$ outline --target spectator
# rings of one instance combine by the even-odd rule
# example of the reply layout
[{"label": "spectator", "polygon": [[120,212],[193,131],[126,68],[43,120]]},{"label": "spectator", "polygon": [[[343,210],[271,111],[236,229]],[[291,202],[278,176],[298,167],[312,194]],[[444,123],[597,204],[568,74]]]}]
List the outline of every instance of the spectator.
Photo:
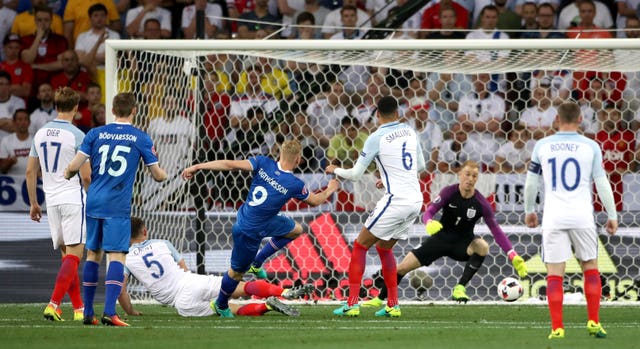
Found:
[{"label": "spectator", "polygon": [[[339,66],[332,66],[332,70],[337,74],[339,80],[343,83],[345,92],[351,96],[362,91],[366,90],[366,85],[370,75],[369,68],[361,65]],[[362,38],[364,31],[356,28],[357,12],[357,8],[348,5],[345,5],[340,9],[342,22],[342,30],[337,32],[331,36],[331,40],[354,40]]]},{"label": "spectator", "polygon": [[[252,11],[241,14],[237,26],[237,39],[256,39],[256,32],[261,29],[265,30],[268,35],[272,34],[275,30],[279,28],[281,22],[280,19],[270,13],[268,7],[268,0],[255,0],[255,7]],[[247,20],[252,22],[242,21]]]},{"label": "spectator", "polygon": [[517,123],[508,134],[508,141],[501,145],[496,153],[494,166],[494,171],[500,173],[526,173],[528,165],[533,149],[535,143],[530,140],[530,134],[528,130],[524,125]]},{"label": "spectator", "polygon": [[11,75],[5,71],[0,71],[0,140],[4,138],[16,130],[13,120],[16,110],[25,108],[25,104],[24,100],[11,94]]},{"label": "spectator", "polygon": [[230,110],[229,114],[231,131],[226,133],[226,138],[227,144],[233,144],[237,139],[236,134],[240,128],[247,120],[247,113],[250,108],[258,106],[262,107],[265,112],[269,116],[278,109],[279,105],[278,101],[272,96],[268,94],[262,89],[261,80],[263,73],[262,66],[251,59],[247,59],[244,63],[244,69],[247,73],[247,83],[243,93],[237,93],[232,100],[230,104]]},{"label": "spectator", "polygon": [[345,95],[343,85],[339,80],[331,84],[330,91],[317,95],[314,101],[310,102],[306,111],[308,122],[313,131],[313,136],[322,148],[328,147],[331,137],[338,133],[340,127],[340,123],[343,117],[349,115],[346,107],[341,103]]},{"label": "spectator", "polygon": [[[52,76],[62,70],[62,63],[59,59],[58,56],[69,48],[68,43],[64,36],[56,34],[51,31],[52,11],[47,7],[34,7],[34,15],[36,23],[36,29],[35,33],[22,38],[22,46],[21,57],[24,62],[31,65],[34,75],[33,87],[37,86],[43,83],[49,83]],[[32,88],[31,96],[35,96],[37,92]]]},{"label": "spectator", "polygon": [[409,109],[405,114],[408,124],[414,128],[418,134],[419,139],[427,166],[427,171],[432,172],[436,169],[440,149],[443,138],[443,134],[441,128],[434,122],[430,120],[429,113],[430,105],[426,101],[422,102],[418,100],[416,104],[411,105]]},{"label": "spectator", "polygon": [[545,4],[549,4],[555,13],[558,9],[560,5],[561,0],[516,0],[514,11],[518,14],[522,16],[523,16],[523,12],[524,4],[529,3],[534,3],[538,9],[541,5]]},{"label": "spectator", "polygon": [[12,78],[11,93],[16,96],[21,97],[26,101],[31,94],[33,76],[33,72],[31,66],[20,59],[21,42],[20,37],[15,34],[11,34],[4,39],[4,54],[5,60],[0,63],[0,69],[9,72]]},{"label": "spectator", "polygon": [[591,24],[603,29],[613,28],[614,24],[609,8],[602,2],[595,0],[576,0],[563,8],[560,12],[558,18],[558,23],[557,27],[562,30],[583,25],[579,7],[584,3],[589,3],[593,9]]},{"label": "spectator", "polygon": [[369,22],[369,15],[364,11],[357,8],[357,0],[343,0],[342,7],[334,10],[328,13],[323,24],[322,32],[325,38],[328,39],[338,32],[344,27],[342,10],[346,7],[351,8],[355,8],[356,14],[356,19],[351,26],[362,32],[360,35],[362,35],[371,27],[371,23]]},{"label": "spectator", "polygon": [[[626,27],[628,19],[633,18],[637,18],[637,10],[640,5],[640,1],[636,0],[616,0],[617,8],[616,26],[619,30]],[[626,38],[626,31],[617,31],[617,38]]]},{"label": "spectator", "polygon": [[[0,23],[0,39],[4,40],[4,39],[11,31],[12,24],[16,16],[16,11],[4,5],[4,3],[0,1],[0,18],[4,19]],[[1,59],[5,57],[0,57]]]},{"label": "spectator", "polygon": [[579,22],[568,28],[567,37],[573,39],[582,38],[580,39],[612,38],[611,33],[606,29],[595,24],[596,13],[596,5],[594,0],[577,0],[576,3],[578,5],[579,13]]},{"label": "spectator", "polygon": [[57,111],[54,104],[54,91],[49,83],[44,83],[38,86],[37,100],[39,101],[38,107],[31,113],[30,118],[30,124],[29,132],[33,137],[37,131],[48,122],[54,120],[57,116]]},{"label": "spectator", "polygon": [[86,101],[80,102],[78,112],[75,116],[73,122],[79,129],[86,133],[92,128],[92,113],[91,109],[96,106],[101,104],[102,96],[102,89],[100,85],[92,82],[90,82],[86,88]]},{"label": "spectator", "polygon": [[[419,37],[423,11],[420,9],[414,13],[414,14],[407,18],[397,30],[389,35],[390,38],[397,39],[416,39]],[[407,0],[395,0],[396,6],[390,8],[388,12],[388,18],[392,19],[401,12],[399,12],[404,5],[409,1]],[[378,0],[379,2],[386,0]]]},{"label": "spectator", "polygon": [[[486,5],[480,13],[480,16],[478,29],[472,31],[467,34],[465,38],[468,39],[509,39],[509,36],[505,33],[497,29],[498,13],[499,15],[498,9],[492,5]],[[495,52],[491,51],[470,51],[465,53],[466,57],[470,56],[480,62],[485,63],[499,61],[507,58],[509,51],[499,51]]]},{"label": "spectator", "polygon": [[277,0],[278,11],[282,18],[283,29],[281,33],[282,37],[290,37],[293,33],[291,25],[293,24],[296,19],[296,14],[304,10],[305,4],[305,0]]},{"label": "spectator", "polygon": [[90,109],[92,119],[91,128],[99,127],[100,126],[104,126],[106,123],[106,108],[104,104],[100,103],[101,104],[93,105]]},{"label": "spectator", "polygon": [[619,108],[622,104],[622,93],[626,87],[626,80],[624,75],[620,72],[601,72],[590,71],[586,72],[573,72],[575,80],[574,85],[574,95],[581,104],[589,104],[595,111],[605,107],[605,104],[615,106]]},{"label": "spectator", "polygon": [[5,174],[25,177],[29,153],[32,143],[32,137],[29,133],[29,127],[30,121],[27,109],[17,109],[13,115],[13,122],[15,126],[15,132],[5,137],[0,140],[0,172]]},{"label": "spectator", "polygon": [[344,116],[341,121],[341,127],[340,132],[331,137],[326,153],[327,158],[330,164],[345,168],[345,167],[350,168],[354,165],[363,147],[368,134],[360,130],[361,126],[359,121],[349,116]]},{"label": "spectator", "polygon": [[[260,79],[260,83],[263,91],[267,94],[272,96],[279,100],[288,99],[293,93],[289,85],[289,77],[283,70],[276,66],[276,62],[272,59],[265,57],[258,57],[253,64],[256,65],[260,65],[262,72]],[[243,71],[236,86],[236,93],[241,94],[245,91],[248,79],[248,73]]]},{"label": "spectator", "polygon": [[559,70],[555,71],[545,70],[537,70],[532,73],[529,87],[532,91],[537,87],[544,87],[550,89],[551,94],[552,104],[556,106],[568,101],[571,96],[571,92],[573,88],[573,76],[570,70]]},{"label": "spectator", "polygon": [[549,38],[547,39],[565,38],[565,34],[554,30],[556,29],[555,26],[556,13],[553,5],[549,3],[541,3],[537,8],[537,30],[523,32],[520,37],[524,39],[533,39],[542,38],[542,39]]},{"label": "spectator", "polygon": [[148,18],[144,23],[142,37],[142,39],[149,40],[153,40],[162,39],[162,30],[160,21],[154,18]]},{"label": "spectator", "polygon": [[[207,151],[207,160],[216,160],[220,154],[221,150],[225,147],[224,143],[225,135],[228,131],[229,123],[229,111],[231,100],[228,91],[231,89],[228,76],[217,65],[209,71],[208,76],[204,83],[205,91],[204,101],[206,110],[203,122],[207,136],[202,140],[205,142],[204,146]],[[189,102],[192,104],[193,100]]]},{"label": "spectator", "polygon": [[78,35],[75,45],[75,50],[78,56],[80,63],[94,79],[104,85],[104,66],[105,62],[104,41],[107,39],[120,39],[120,35],[107,27],[107,23],[108,13],[105,5],[98,3],[91,6],[88,11],[91,26],[89,30],[83,32]]},{"label": "spectator", "polygon": [[459,122],[453,125],[451,130],[453,135],[453,137],[444,141],[443,142],[439,150],[437,168],[438,172],[443,173],[456,173],[464,163],[466,160],[472,160],[481,163],[482,159],[482,154],[487,151],[482,144],[476,142],[468,137],[468,133]]},{"label": "spectator", "polygon": [[222,9],[220,5],[216,3],[210,3],[206,0],[194,0],[194,4],[184,7],[182,13],[181,26],[184,39],[196,39],[196,15],[197,11],[203,11],[205,16],[204,27],[204,39],[211,39],[216,38],[217,34],[223,32],[223,22],[221,18],[223,15]]},{"label": "spectator", "polygon": [[[299,17],[303,12],[307,12],[313,16],[313,21],[312,25],[317,25],[317,27],[311,28],[309,29],[313,30],[313,37],[318,39],[323,38],[322,29],[322,25],[330,11],[329,9],[325,7],[320,5],[317,0],[305,0],[303,10],[296,12],[295,17],[297,22],[299,21]],[[299,28],[293,28],[292,31],[291,36],[295,37]],[[310,20],[308,17],[304,20]],[[295,23],[299,25],[300,23]]]},{"label": "spectator", "polygon": [[[498,11],[498,18],[497,22],[496,27],[502,30],[509,31],[516,29],[520,29],[522,25],[522,20],[520,16],[510,8],[507,4],[508,0],[494,0],[493,3]],[[519,33],[512,33],[509,37],[517,38]]]},{"label": "spectator", "polygon": [[[622,118],[621,112],[613,106],[609,106],[603,110],[603,117],[601,129],[596,135],[595,139],[602,149],[603,166],[608,175],[613,190],[614,200],[616,203],[616,210],[621,211],[623,208],[623,175],[635,169],[636,153],[636,136],[633,131],[629,130],[627,123]],[[597,211],[603,211],[603,206],[598,197],[594,202],[594,209]]]},{"label": "spectator", "polygon": [[142,36],[145,22],[152,17],[161,23],[161,29],[160,36],[163,38],[170,38],[172,30],[172,17],[170,11],[160,6],[161,0],[142,0],[140,6],[128,10],[126,18],[126,29],[128,36],[133,38]]},{"label": "spectator", "polygon": [[[525,2],[522,6],[520,15],[522,19],[522,24],[520,28],[522,30],[535,30],[539,28],[537,21],[537,14],[538,8],[535,2]],[[522,33],[518,33],[518,37],[522,37]]]},{"label": "spectator", "polygon": [[[469,11],[455,1],[449,0],[441,0],[436,2],[425,10],[422,16],[421,29],[465,29],[469,28]],[[421,31],[421,38],[429,37],[437,32]],[[446,14],[447,18],[447,22],[446,25],[442,22],[443,10],[448,10]],[[456,32],[463,36],[464,36],[463,32]],[[451,24],[451,18],[455,19]]]},{"label": "spectator", "polygon": [[427,94],[430,105],[429,118],[438,125],[446,134],[456,122],[459,105],[459,101],[473,89],[469,78],[463,74],[437,73],[430,73],[427,79]]},{"label": "spectator", "polygon": [[472,79],[473,91],[462,98],[459,103],[459,108],[457,113],[457,117],[463,129],[471,133],[468,137],[476,143],[482,144],[484,150],[482,159],[471,159],[486,164],[491,164],[493,161],[493,155],[497,149],[499,141],[503,136],[501,129],[505,114],[505,103],[504,99],[495,93],[489,91],[490,75],[482,73],[472,75]]},{"label": "spectator", "polygon": [[[31,0],[31,7],[27,10],[16,15],[16,16],[11,27],[11,33],[14,33],[21,37],[32,34],[36,31],[35,8],[40,7],[48,7],[48,0]],[[64,35],[63,22],[61,16],[55,13],[52,13],[52,17],[51,30],[58,35]]]},{"label": "spectator", "polygon": [[54,90],[60,87],[64,87],[65,86],[70,87],[79,93],[81,97],[81,101],[87,101],[87,89],[91,81],[91,79],[88,73],[82,69],[79,61],[78,56],[74,50],[69,49],[60,55],[60,59],[63,71],[51,77],[51,84]]},{"label": "spectator", "polygon": [[303,11],[298,14],[295,21],[296,26],[292,28],[291,32],[290,39],[302,39],[307,40],[314,39],[318,39],[322,38],[321,32],[314,27],[316,23],[314,15],[309,12]]},{"label": "spectator", "polygon": [[[623,92],[621,110],[624,111],[623,119],[628,120],[632,119],[636,112],[636,111],[640,109],[640,71],[624,73],[627,83],[627,84]],[[634,39],[640,39],[640,20],[636,17],[627,17],[625,31],[627,38]],[[630,59],[627,56],[630,52],[626,50],[616,50],[616,59],[623,61]]]},{"label": "spectator", "polygon": [[456,31],[457,27],[456,23],[458,23],[458,16],[454,8],[446,6],[441,6],[440,8],[438,20],[439,20],[440,31],[420,31],[420,38],[435,39],[464,39],[466,35],[463,31]]},{"label": "spectator", "polygon": [[375,73],[370,76],[367,88],[367,93],[365,93],[360,104],[351,110],[351,116],[358,121],[364,131],[371,134],[374,130],[376,122],[375,114],[377,110],[377,103],[382,96],[390,95],[390,88],[385,84],[385,80],[383,75],[379,73]]},{"label": "spectator", "polygon": [[121,28],[118,10],[113,0],[68,0],[65,8],[63,20],[64,22],[64,35],[71,47],[74,47],[75,41],[79,34],[90,29],[91,25],[88,11],[91,6],[97,3],[101,3],[107,8],[108,20],[108,26],[114,31],[119,32]]},{"label": "spectator", "polygon": [[520,117],[520,123],[529,130],[534,140],[538,140],[554,133],[554,124],[557,114],[557,110],[553,105],[551,99],[551,93],[549,88],[541,86],[535,88],[533,91],[530,103],[530,107],[523,111]]}]

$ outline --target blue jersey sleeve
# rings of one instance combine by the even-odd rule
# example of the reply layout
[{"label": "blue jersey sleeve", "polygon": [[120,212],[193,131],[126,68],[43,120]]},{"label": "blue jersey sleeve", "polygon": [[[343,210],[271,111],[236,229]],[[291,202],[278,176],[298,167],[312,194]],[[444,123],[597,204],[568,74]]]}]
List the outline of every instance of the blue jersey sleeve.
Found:
[{"label": "blue jersey sleeve", "polygon": [[158,163],[158,158],[152,141],[150,137],[145,133],[141,131],[142,140],[140,144],[141,148],[139,150],[142,158],[146,166],[150,166]]},{"label": "blue jersey sleeve", "polygon": [[96,129],[91,129],[88,134],[84,138],[78,150],[80,152],[90,157],[91,157],[92,151],[92,146],[94,142],[94,140],[96,136]]}]

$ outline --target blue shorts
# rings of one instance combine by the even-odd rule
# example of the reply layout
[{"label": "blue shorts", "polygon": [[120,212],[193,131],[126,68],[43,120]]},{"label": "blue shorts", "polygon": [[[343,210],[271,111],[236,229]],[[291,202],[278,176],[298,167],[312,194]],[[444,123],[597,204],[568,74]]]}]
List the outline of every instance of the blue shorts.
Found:
[{"label": "blue shorts", "polygon": [[98,218],[87,216],[87,237],[86,248],[94,251],[103,250],[106,252],[117,252],[128,253],[130,243],[131,229],[130,217],[102,218]]},{"label": "blue shorts", "polygon": [[249,269],[251,264],[254,260],[260,246],[262,239],[266,237],[277,237],[286,235],[294,230],[295,223],[291,218],[281,215],[277,215],[270,219],[257,231],[246,231],[242,230],[242,225],[237,222],[233,225],[232,232],[234,246],[233,247],[231,257],[231,269],[235,271],[244,273]]}]

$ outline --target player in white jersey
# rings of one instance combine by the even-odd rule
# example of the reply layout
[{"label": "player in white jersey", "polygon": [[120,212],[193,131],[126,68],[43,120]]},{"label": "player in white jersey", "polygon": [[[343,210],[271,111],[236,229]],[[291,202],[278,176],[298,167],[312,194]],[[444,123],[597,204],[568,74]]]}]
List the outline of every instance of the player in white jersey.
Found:
[{"label": "player in white jersey", "polygon": [[366,254],[369,248],[375,244],[381,260],[383,277],[388,290],[387,306],[376,312],[376,316],[399,317],[401,313],[398,302],[396,271],[396,262],[392,250],[398,239],[407,239],[409,227],[414,223],[420,212],[423,201],[417,173],[425,169],[425,162],[418,137],[414,129],[399,121],[397,100],[389,95],[379,99],[377,110],[379,128],[367,138],[363,149],[354,167],[350,169],[344,169],[331,165],[326,168],[326,172],[350,180],[358,180],[374,158],[382,179],[379,187],[384,186],[385,194],[370,215],[354,243],[349,268],[349,295],[347,303],[333,312],[337,316],[359,316],[359,291],[366,263]]},{"label": "player in white jersey", "polygon": [[613,236],[618,228],[616,207],[611,187],[602,165],[602,151],[597,143],[577,133],[582,120],[580,107],[575,103],[563,103],[558,108],[558,133],[541,139],[534,147],[525,184],[525,224],[531,228],[538,226],[538,217],[534,211],[539,177],[542,173],[544,184],[544,213],[542,223],[542,257],[547,269],[547,297],[550,314],[552,329],[549,339],[564,338],[564,327],[562,318],[563,292],[563,280],[566,261],[571,258],[572,246],[576,257],[580,262],[584,277],[584,292],[587,304],[588,319],[587,328],[589,334],[601,338],[607,336],[599,321],[599,313],[601,293],[601,282],[597,264],[598,246],[598,237],[593,216],[592,181],[607,212],[606,231]]},{"label": "player in white jersey", "polygon": [[69,87],[64,87],[55,92],[55,103],[58,114],[56,119],[46,124],[36,132],[27,163],[26,180],[30,206],[30,215],[32,220],[39,222],[42,214],[37,198],[37,176],[41,172],[47,207],[48,218],[54,249],[60,248],[62,253],[62,264],[58,273],[51,299],[44,312],[44,318],[55,321],[62,321],[59,305],[67,291],[74,307],[74,320],[83,320],[83,303],[80,293],[80,284],[77,268],[83,255],[86,238],[85,211],[85,190],[90,182],[90,168],[88,162],[81,167],[80,175],[67,180],[63,176],[65,168],[75,155],[84,138],[84,134],[70,122],[78,111],[79,94]]},{"label": "player in white jersey", "polygon": [[[131,246],[126,257],[125,275],[125,287],[129,276],[133,276],[144,285],[154,299],[161,303],[175,307],[179,315],[187,317],[210,316],[215,313],[210,302],[217,297],[220,291],[222,277],[218,276],[194,274],[189,271],[184,260],[169,241],[156,239],[147,240],[148,232],[142,219],[135,217],[131,217]],[[306,285],[296,288],[286,290],[276,285],[270,284],[263,280],[247,282],[240,282],[233,294],[233,298],[249,296],[269,297],[265,303],[252,303],[241,306],[237,304],[230,304],[233,314],[250,316],[261,315],[271,310],[279,312],[289,316],[299,316],[298,310],[279,301],[276,297],[282,296],[287,299],[297,298],[310,293],[314,288],[310,285]],[[128,315],[142,315],[134,308],[124,285],[119,298],[120,304]]]}]

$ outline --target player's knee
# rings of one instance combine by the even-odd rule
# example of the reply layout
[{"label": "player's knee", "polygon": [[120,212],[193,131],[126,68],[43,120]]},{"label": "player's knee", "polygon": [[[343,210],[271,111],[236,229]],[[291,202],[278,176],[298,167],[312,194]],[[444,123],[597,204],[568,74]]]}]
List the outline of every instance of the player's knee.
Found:
[{"label": "player's knee", "polygon": [[232,269],[229,269],[228,274],[229,277],[237,281],[241,281],[244,274],[244,272],[239,272]]},{"label": "player's knee", "polygon": [[487,242],[485,240],[481,239],[475,239],[470,246],[472,254],[477,254],[481,256],[485,256],[488,254],[489,250],[489,246]]}]

